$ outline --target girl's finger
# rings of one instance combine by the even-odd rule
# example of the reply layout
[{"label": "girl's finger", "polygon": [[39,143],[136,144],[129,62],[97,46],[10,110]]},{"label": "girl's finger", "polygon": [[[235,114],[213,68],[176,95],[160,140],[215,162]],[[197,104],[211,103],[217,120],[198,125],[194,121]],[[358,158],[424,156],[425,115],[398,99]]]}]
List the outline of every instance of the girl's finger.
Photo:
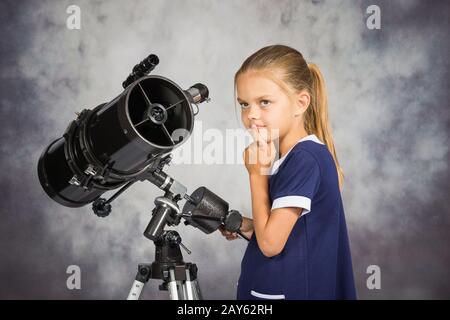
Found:
[{"label": "girl's finger", "polygon": [[258,148],[265,153],[268,148],[267,134],[265,133],[266,131],[261,130],[263,131],[258,131]]},{"label": "girl's finger", "polygon": [[252,135],[255,141],[259,145],[261,145],[261,143],[267,143],[267,139],[264,139],[264,135],[262,135],[263,128],[262,130],[261,128],[261,132],[256,126],[257,125],[252,125],[252,130],[251,128]]},{"label": "girl's finger", "polygon": [[258,142],[259,138],[258,135],[257,127],[254,125],[252,125],[250,129],[250,133],[252,136],[255,142]]},{"label": "girl's finger", "polygon": [[258,129],[258,132],[260,139],[266,143],[268,142],[268,132],[267,128],[260,128],[262,129]]},{"label": "girl's finger", "polygon": [[252,135],[254,139],[257,144],[258,148],[262,149],[263,150],[267,149],[267,132],[264,128],[260,131],[255,125],[252,125],[252,130],[251,128]]}]

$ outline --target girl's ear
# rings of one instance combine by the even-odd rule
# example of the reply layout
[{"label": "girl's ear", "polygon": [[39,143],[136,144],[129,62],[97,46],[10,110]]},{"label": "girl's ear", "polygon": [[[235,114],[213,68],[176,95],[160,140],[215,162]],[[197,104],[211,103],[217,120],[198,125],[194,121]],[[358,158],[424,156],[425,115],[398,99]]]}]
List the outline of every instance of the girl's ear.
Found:
[{"label": "girl's ear", "polygon": [[309,93],[305,90],[302,90],[296,94],[295,97],[295,105],[296,109],[294,114],[296,118],[297,117],[301,115],[306,111],[309,106],[310,102],[310,97]]}]

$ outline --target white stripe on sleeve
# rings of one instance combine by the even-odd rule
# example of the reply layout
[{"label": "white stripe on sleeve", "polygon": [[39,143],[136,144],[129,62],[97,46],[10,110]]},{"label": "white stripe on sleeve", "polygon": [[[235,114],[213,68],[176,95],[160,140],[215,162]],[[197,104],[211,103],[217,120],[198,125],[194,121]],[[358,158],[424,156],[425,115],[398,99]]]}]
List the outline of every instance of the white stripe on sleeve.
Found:
[{"label": "white stripe on sleeve", "polygon": [[272,210],[279,208],[290,207],[298,207],[303,208],[301,216],[310,212],[311,206],[311,199],[301,196],[285,196],[276,199],[273,201],[271,209]]}]

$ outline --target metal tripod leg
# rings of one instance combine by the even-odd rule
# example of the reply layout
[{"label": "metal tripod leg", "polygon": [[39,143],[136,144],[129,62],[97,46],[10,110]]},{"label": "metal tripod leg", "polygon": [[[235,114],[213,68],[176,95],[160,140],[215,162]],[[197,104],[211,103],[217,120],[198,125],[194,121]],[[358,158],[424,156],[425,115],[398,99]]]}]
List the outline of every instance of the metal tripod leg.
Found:
[{"label": "metal tripod leg", "polygon": [[194,299],[197,300],[203,300],[203,298],[200,287],[198,280],[193,280],[195,281],[192,281],[193,290],[194,294]]},{"label": "metal tripod leg", "polygon": [[138,267],[138,271],[136,275],[135,279],[128,295],[127,300],[138,300],[143,289],[145,285],[149,278],[151,269],[151,265],[147,264],[140,264]]},{"label": "metal tripod leg", "polygon": [[[192,280],[191,271],[193,271],[189,268],[193,266],[186,268],[186,280],[177,281],[176,278],[174,269],[172,268],[169,269],[169,280],[167,284],[167,288],[169,292],[170,300],[199,300],[203,299],[202,296],[199,284],[197,279]],[[196,273],[194,276],[196,277]]]},{"label": "metal tripod leg", "polygon": [[127,298],[127,300],[139,300],[139,298],[143,288],[144,288],[145,283],[143,283],[137,280],[134,281],[134,282]]},{"label": "metal tripod leg", "polygon": [[171,300],[180,300],[177,286],[177,282],[175,277],[175,273],[173,268],[170,268],[169,271],[169,280],[168,285],[169,295]]},{"label": "metal tripod leg", "polygon": [[185,299],[183,300],[202,300],[202,296],[199,288],[197,280],[193,280],[195,281],[186,281],[186,282],[182,284]]},{"label": "metal tripod leg", "polygon": [[191,277],[189,269],[186,269],[186,280],[183,284],[183,291],[185,294],[185,300],[200,300],[203,298],[202,297],[199,285],[197,279],[191,281]]}]

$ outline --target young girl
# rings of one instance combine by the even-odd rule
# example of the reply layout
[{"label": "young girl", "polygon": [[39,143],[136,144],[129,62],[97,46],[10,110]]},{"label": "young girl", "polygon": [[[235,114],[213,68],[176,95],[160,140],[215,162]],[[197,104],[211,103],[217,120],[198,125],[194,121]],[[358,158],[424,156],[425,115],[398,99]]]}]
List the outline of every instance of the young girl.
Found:
[{"label": "young girl", "polygon": [[[327,98],[322,75],[316,65],[306,63],[301,53],[294,49],[283,45],[273,45],[261,49],[247,58],[235,75],[235,85],[243,123],[250,131],[255,141],[244,152],[244,161],[249,174],[253,219],[244,218],[240,231],[250,239],[241,264],[241,272],[237,289],[237,299],[356,299],[351,257],[343,206],[340,191],[343,181],[343,174],[338,162],[328,121]],[[221,229],[222,234],[229,240],[236,239],[237,235]]]}]

